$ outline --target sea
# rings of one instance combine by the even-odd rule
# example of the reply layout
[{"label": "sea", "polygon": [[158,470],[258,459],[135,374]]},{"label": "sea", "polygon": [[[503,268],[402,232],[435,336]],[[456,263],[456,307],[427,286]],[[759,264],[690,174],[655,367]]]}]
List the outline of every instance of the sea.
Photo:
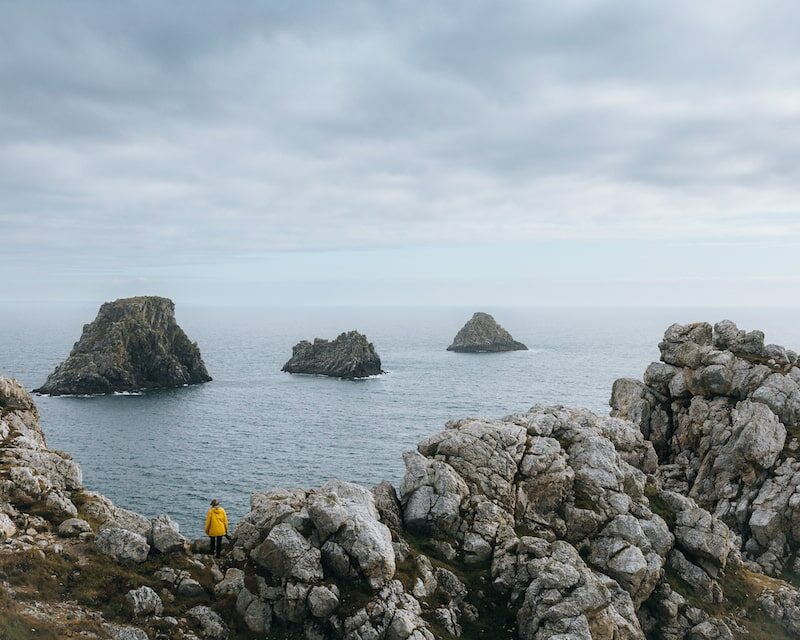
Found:
[{"label": "sea", "polygon": [[[177,300],[177,321],[199,346],[213,382],[202,385],[130,395],[83,397],[36,397],[49,447],[69,452],[82,467],[86,486],[107,495],[118,505],[152,516],[168,512],[188,537],[200,537],[209,500],[219,498],[233,524],[248,512],[251,492],[277,487],[315,487],[335,477],[370,487],[386,478],[397,486],[403,475],[402,453],[427,436],[441,430],[448,420],[471,416],[503,417],[541,403],[583,407],[606,416],[612,382],[619,377],[640,377],[648,364],[658,358],[658,342],[671,322],[734,320],[741,328],[765,330],[767,341],[800,349],[800,309],[718,309],[603,307],[537,308],[320,308],[212,307],[184,306]],[[98,305],[0,307],[0,374],[16,378],[30,389],[37,387],[68,354],[86,322],[93,321]],[[358,381],[282,373],[281,368],[298,340],[334,336],[354,328],[366,334],[378,350],[387,374]],[[487,311],[530,350],[495,354],[461,354],[445,351],[456,333],[476,310]]]}]

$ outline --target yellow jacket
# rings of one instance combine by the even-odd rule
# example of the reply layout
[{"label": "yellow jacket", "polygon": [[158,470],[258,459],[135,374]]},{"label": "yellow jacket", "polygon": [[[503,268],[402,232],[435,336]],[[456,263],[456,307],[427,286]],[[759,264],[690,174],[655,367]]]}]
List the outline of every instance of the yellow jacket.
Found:
[{"label": "yellow jacket", "polygon": [[215,537],[226,535],[228,531],[228,520],[225,510],[221,507],[217,506],[208,510],[205,523],[205,531],[208,536]]}]

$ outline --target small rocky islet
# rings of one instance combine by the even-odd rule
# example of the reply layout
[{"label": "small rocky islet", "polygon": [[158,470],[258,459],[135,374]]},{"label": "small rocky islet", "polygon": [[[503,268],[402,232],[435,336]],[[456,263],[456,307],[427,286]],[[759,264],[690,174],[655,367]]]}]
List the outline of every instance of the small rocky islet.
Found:
[{"label": "small rocky islet", "polygon": [[80,468],[68,455],[48,449],[33,400],[17,382],[0,377],[0,631],[36,628],[52,637],[74,636],[123,640],[222,640],[248,637],[365,640],[423,640],[484,637],[529,640],[733,640],[737,638],[800,638],[800,370],[796,353],[764,342],[763,334],[725,323],[670,326],[660,346],[661,361],[648,366],[643,380],[621,379],[613,384],[610,417],[583,410],[541,405],[500,419],[470,418],[453,421],[403,455],[406,471],[398,489],[384,481],[371,490],[335,479],[317,489],[261,489],[251,495],[251,512],[238,522],[221,561],[199,552],[206,540],[189,543],[167,515],[149,519],[121,508],[83,486]]},{"label": "small rocky islet", "polygon": [[342,332],[335,340],[317,338],[312,342],[304,340],[294,346],[290,360],[283,365],[282,372],[321,375],[346,379],[357,379],[383,374],[381,360],[373,345],[366,336],[356,331]]},{"label": "small rocky islet", "polygon": [[139,296],[120,299],[102,305],[94,321],[85,325],[80,339],[74,346],[68,358],[56,368],[43,385],[33,391],[40,394],[59,395],[89,395],[119,392],[134,392],[149,389],[167,388],[204,383],[211,380],[196,343],[192,342],[176,322],[174,304],[171,299],[155,296]]},{"label": "small rocky islet", "polygon": [[527,346],[513,339],[509,332],[499,325],[490,314],[482,312],[476,312],[468,322],[457,333],[451,345],[447,347],[448,351],[467,353],[490,353],[523,350],[528,350]]}]

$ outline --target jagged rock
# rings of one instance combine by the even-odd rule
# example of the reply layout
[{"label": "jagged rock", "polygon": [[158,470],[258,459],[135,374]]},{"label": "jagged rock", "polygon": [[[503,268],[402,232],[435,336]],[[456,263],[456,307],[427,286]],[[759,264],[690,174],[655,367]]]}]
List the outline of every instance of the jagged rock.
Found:
[{"label": "jagged rock", "polygon": [[204,640],[226,640],[229,634],[229,630],[226,624],[218,614],[206,606],[199,605],[186,612],[186,616],[197,624],[199,633]]},{"label": "jagged rock", "polygon": [[380,520],[395,534],[401,532],[403,527],[402,518],[402,509],[395,489],[393,485],[387,481],[384,481],[374,487],[372,491],[376,508],[380,516]]},{"label": "jagged rock", "polygon": [[456,335],[452,343],[446,350],[451,351],[473,353],[515,351],[513,350],[527,350],[526,346],[520,342],[514,340],[508,332],[498,324],[491,315],[481,312],[476,312],[472,317]]},{"label": "jagged rock", "polygon": [[[800,373],[795,352],[776,345],[764,345],[764,334],[759,331],[744,332],[727,320],[712,326],[707,323],[669,326],[660,345],[662,362],[649,365],[643,381],[617,380],[611,395],[612,415],[631,420],[654,444],[659,457],[658,475],[665,488],[690,497],[742,538],[745,557],[770,575],[778,575],[800,547],[800,498],[793,497],[800,478],[800,463],[792,436],[800,426]],[[711,550],[717,548],[711,532],[701,531],[698,535]]]},{"label": "jagged rock", "polygon": [[9,516],[4,513],[0,512],[0,542],[1,542],[15,535],[17,531],[17,527]]},{"label": "jagged rock", "polygon": [[150,537],[152,529],[152,524],[151,520],[140,514],[123,508],[112,506],[112,514],[111,518],[103,523],[101,530],[107,528],[119,528],[134,532],[146,538]]},{"label": "jagged rock", "polygon": [[245,574],[241,569],[235,568],[229,568],[226,572],[223,580],[222,580],[215,585],[214,591],[216,595],[232,594],[237,595],[244,587]]},{"label": "jagged rock", "polygon": [[146,561],[150,548],[145,537],[128,530],[113,527],[101,530],[94,540],[99,551],[114,558],[117,562],[138,564]]},{"label": "jagged rock", "polygon": [[294,346],[292,356],[282,367],[282,371],[292,373],[316,374],[349,379],[362,378],[382,374],[381,361],[372,343],[362,334],[356,331],[350,331],[340,335],[332,341],[316,338],[313,343],[304,340]]},{"label": "jagged rock", "polygon": [[308,595],[308,603],[311,614],[318,618],[327,618],[334,612],[339,605],[339,599],[336,593],[327,586],[316,586],[311,588]]},{"label": "jagged rock", "polygon": [[126,601],[134,618],[149,616],[153,615],[160,616],[163,611],[163,603],[157,593],[147,586],[142,586],[137,589],[131,590],[125,596]]},{"label": "jagged rock", "polygon": [[388,640],[434,640],[434,636],[431,632],[428,625],[421,616],[422,611],[419,602],[412,596],[405,592],[400,581],[394,580],[385,586],[369,604],[344,620],[344,639],[349,640],[367,640],[371,638],[384,638]]},{"label": "jagged rock", "polygon": [[272,528],[264,542],[253,550],[251,554],[254,561],[267,569],[275,575],[282,578],[294,578],[306,583],[320,581],[323,576],[320,551],[311,545],[311,543],[287,523],[281,523]]},{"label": "jagged rock", "polygon": [[150,640],[146,632],[141,629],[132,626],[112,625],[105,625],[105,629],[112,640]]},{"label": "jagged rock", "polygon": [[205,594],[205,590],[199,582],[190,576],[186,575],[187,576],[179,576],[179,577],[176,583],[176,590],[178,595],[189,598],[193,598],[201,596]]},{"label": "jagged rock", "polygon": [[758,603],[771,619],[777,621],[795,637],[800,637],[800,591],[785,585],[774,591],[766,590],[758,597]]},{"label": "jagged rock", "polygon": [[329,539],[337,543],[349,557],[352,565],[367,581],[374,588],[380,587],[394,576],[395,568],[395,556],[389,529],[379,521],[379,514],[372,495],[369,491],[357,485],[336,480],[330,480],[310,497],[307,507],[310,519],[322,539]]},{"label": "jagged rock", "polygon": [[78,536],[83,533],[92,533],[92,528],[90,524],[84,520],[79,518],[69,518],[61,523],[58,528],[58,533],[60,536],[69,538]]},{"label": "jagged rock", "polygon": [[83,333],[68,357],[36,392],[53,395],[76,394],[99,394],[181,386],[211,381],[196,344],[191,342],[175,321],[174,303],[169,299],[152,296],[144,296],[117,300],[102,305],[95,320],[84,326]]},{"label": "jagged rock", "polygon": [[168,515],[164,514],[152,519],[151,524],[150,534],[148,538],[153,548],[162,553],[166,553],[183,550],[187,543],[186,539],[179,533],[179,525]]}]

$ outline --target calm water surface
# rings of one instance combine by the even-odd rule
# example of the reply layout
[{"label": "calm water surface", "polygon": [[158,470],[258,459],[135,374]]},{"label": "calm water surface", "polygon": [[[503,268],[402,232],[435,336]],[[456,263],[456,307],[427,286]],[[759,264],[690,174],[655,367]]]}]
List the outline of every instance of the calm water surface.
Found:
[{"label": "calm water surface", "polygon": [[[36,398],[50,446],[70,452],[83,468],[86,485],[109,496],[115,503],[149,515],[169,512],[188,535],[199,535],[209,499],[218,496],[234,521],[246,513],[251,491],[278,486],[314,487],[334,477],[370,485],[386,479],[396,482],[403,476],[401,453],[441,427],[449,419],[473,415],[499,416],[529,408],[533,403],[557,403],[585,407],[605,415],[612,381],[621,376],[640,377],[647,364],[658,357],[657,343],[669,323],[730,318],[744,328],[762,328],[768,341],[800,348],[800,310],[603,309],[485,309],[531,350],[499,354],[455,354],[444,350],[474,309],[376,309],[350,308],[332,309],[200,308],[177,306],[178,321],[193,340],[197,340],[213,381],[207,385],[128,396],[77,398]],[[77,308],[0,308],[0,373],[17,378],[30,389],[41,384],[52,369],[66,357],[83,324],[94,319],[98,306]],[[280,373],[294,343],[317,336],[332,337],[349,328],[363,331],[376,345],[388,375],[356,382]]]}]

